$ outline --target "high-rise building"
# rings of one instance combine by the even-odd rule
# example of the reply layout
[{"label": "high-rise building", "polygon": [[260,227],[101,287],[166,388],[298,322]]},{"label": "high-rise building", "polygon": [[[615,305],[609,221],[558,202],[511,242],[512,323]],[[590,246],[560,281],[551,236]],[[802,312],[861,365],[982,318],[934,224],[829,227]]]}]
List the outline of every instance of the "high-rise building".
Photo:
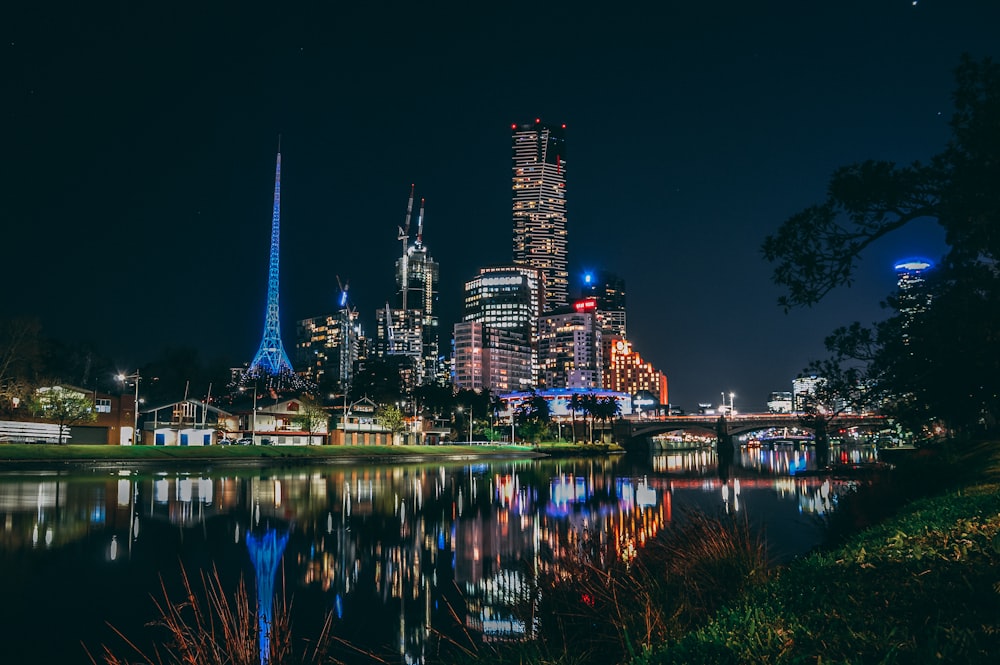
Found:
[{"label": "high-rise building", "polygon": [[591,298],[595,301],[598,320],[605,335],[615,335],[623,338],[627,337],[626,312],[626,292],[624,279],[612,273],[606,271],[602,271],[595,275],[587,274],[584,278],[584,284],[582,294],[584,298]]},{"label": "high-rise building", "polygon": [[933,263],[926,259],[914,258],[898,262],[894,267],[897,277],[899,310],[903,317],[902,322],[902,336],[904,344],[909,344],[909,329],[915,317],[924,312],[930,307],[932,297],[925,287],[925,273],[933,267]]},{"label": "high-rise building", "polygon": [[409,359],[400,368],[405,371],[404,383],[408,390],[424,384],[437,382],[447,375],[445,369],[441,367],[438,318],[434,310],[438,299],[439,266],[431,257],[423,241],[424,203],[421,199],[415,242],[409,245],[411,219],[413,206],[413,185],[411,187],[404,226],[400,226],[398,238],[402,243],[402,253],[395,263],[396,298],[392,306],[387,302],[384,307],[376,311],[376,351],[379,356],[405,356]]},{"label": "high-rise building", "polygon": [[[506,371],[512,376],[506,379],[491,377],[488,372],[479,379],[473,379],[476,369],[462,366],[467,362],[473,362],[472,347],[462,347],[465,342],[472,344],[473,337],[457,323],[455,331],[455,381],[478,380],[485,386],[492,386],[505,381],[519,384],[515,389],[526,389],[538,384],[538,367],[537,348],[533,341],[537,338],[539,318],[542,314],[544,299],[541,286],[542,278],[540,270],[519,266],[493,266],[480,269],[479,275],[466,283],[462,323],[479,323],[485,328],[480,334],[482,344],[487,348],[496,349],[496,353],[491,353],[494,362],[482,366],[481,371],[497,372]],[[529,385],[525,385],[520,364],[524,353],[529,359]],[[502,355],[509,358],[511,364],[501,371],[504,364],[497,359]]]},{"label": "high-rise building", "polygon": [[298,320],[296,327],[296,364],[299,368],[298,374],[309,381],[322,386],[335,386],[340,390],[348,390],[353,379],[356,364],[364,357],[363,347],[365,342],[356,310],[347,303],[347,290],[342,289],[339,313]]},{"label": "high-rise building", "polygon": [[455,374],[453,380],[454,388],[458,390],[466,389],[479,391],[485,389],[496,395],[532,388],[531,346],[524,332],[499,328],[492,328],[480,322],[462,322],[454,325],[454,352]]},{"label": "high-rise building", "polygon": [[815,375],[795,377],[792,382],[793,412],[802,412],[812,402],[817,390],[826,379]]},{"label": "high-rise building", "polygon": [[403,241],[403,253],[396,262],[395,271],[399,307],[404,310],[412,310],[419,313],[409,318],[419,318],[421,334],[420,367],[418,371],[421,383],[435,383],[442,374],[439,364],[440,350],[439,320],[435,310],[439,297],[439,265],[431,256],[423,241],[424,201],[421,202],[418,218],[417,233],[413,244],[408,245],[409,221],[413,198],[412,187],[407,215],[406,227],[400,229],[399,239]]},{"label": "high-rise building", "polygon": [[574,307],[546,314],[539,319],[538,352],[541,386],[546,389],[558,388],[575,389],[598,389],[603,388],[601,334],[594,299],[587,299],[576,303]]},{"label": "high-rise building", "polygon": [[543,273],[546,311],[568,306],[568,259],[567,242],[565,125],[548,125],[536,119],[534,123],[512,124],[512,205],[513,227],[513,260],[516,265],[539,269]]}]

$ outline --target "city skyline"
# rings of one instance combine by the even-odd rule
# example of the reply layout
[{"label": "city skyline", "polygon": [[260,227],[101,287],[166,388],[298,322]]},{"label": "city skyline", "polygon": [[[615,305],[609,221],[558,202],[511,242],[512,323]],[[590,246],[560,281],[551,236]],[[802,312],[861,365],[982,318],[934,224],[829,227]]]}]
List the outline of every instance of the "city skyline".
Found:
[{"label": "city skyline", "polygon": [[527,61],[514,56],[538,37],[508,10],[463,12],[409,8],[381,17],[364,8],[248,10],[67,7],[50,18],[34,7],[18,7],[3,36],[13,75],[6,81],[12,149],[4,163],[10,279],[2,315],[38,315],[48,336],[91,342],[126,366],[151,359],[165,346],[197,348],[205,360],[249,361],[259,342],[267,287],[268,230],[275,141],[282,134],[283,174],[281,314],[284,339],[292,339],[295,321],[336,311],[339,278],[350,283],[351,299],[367,322],[395,291],[394,268],[407,191],[412,182],[427,200],[426,241],[439,265],[442,347],[461,308],[461,290],[483,265],[510,263],[510,126],[533,119],[564,123],[574,154],[567,184],[569,293],[579,292],[584,272],[604,270],[620,275],[628,287],[629,341],[669,379],[671,401],[689,409],[733,391],[737,409],[763,410],[770,390],[789,390],[792,377],[822,353],[822,338],[839,325],[884,317],[878,303],[895,289],[895,261],[913,255],[939,258],[944,235],[932,225],[876,245],[864,256],[857,281],[812,309],[783,314],[758,246],[786,217],[823,198],[828,177],[837,166],[867,159],[926,160],[947,141],[954,70],[962,53],[994,57],[1000,7],[983,2],[853,2],[805,7],[789,0],[764,7],[725,2],[714,9],[659,5],[595,15],[554,5],[540,8],[533,21],[561,26],[559,47]]}]

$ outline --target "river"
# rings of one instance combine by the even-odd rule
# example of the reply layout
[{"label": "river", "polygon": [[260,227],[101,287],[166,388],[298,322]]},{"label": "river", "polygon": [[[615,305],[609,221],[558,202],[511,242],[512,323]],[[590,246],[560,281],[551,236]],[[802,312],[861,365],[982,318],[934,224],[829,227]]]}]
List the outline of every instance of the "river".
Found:
[{"label": "river", "polygon": [[[376,662],[350,653],[353,647],[374,651],[388,663],[427,663],[430,634],[459,631],[483,639],[520,638],[532,631],[507,608],[527,593],[534,575],[580,557],[584,542],[618,557],[629,557],[688,510],[742,513],[765,535],[771,557],[780,564],[806,552],[824,540],[823,516],[835,509],[838,495],[855,482],[850,478],[815,474],[811,447],[739,450],[731,467],[720,468],[713,449],[663,451],[641,460],[628,456],[532,460],[484,460],[471,464],[350,465],[159,471],[93,469],[86,471],[0,473],[0,584],[4,597],[0,617],[6,662],[90,663],[85,648],[97,657],[106,643],[119,655],[132,657],[113,627],[144,646],[158,633],[143,625],[158,618],[153,599],[162,599],[161,581],[171,598],[178,598],[183,569],[200,589],[199,574],[215,570],[227,591],[244,579],[253,599],[285,584],[299,633],[314,636],[326,611],[334,615],[334,634],[352,646],[337,656],[346,662]],[[833,458],[865,465],[878,459],[873,446],[835,448]]]}]

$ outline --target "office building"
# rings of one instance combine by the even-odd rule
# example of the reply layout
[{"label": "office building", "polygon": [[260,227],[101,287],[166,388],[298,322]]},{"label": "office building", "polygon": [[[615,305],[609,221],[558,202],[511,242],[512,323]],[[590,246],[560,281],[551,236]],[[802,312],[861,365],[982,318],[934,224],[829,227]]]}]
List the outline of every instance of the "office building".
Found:
[{"label": "office building", "polygon": [[524,331],[493,328],[478,322],[464,322],[454,325],[454,357],[455,371],[453,383],[455,390],[466,389],[480,391],[487,388],[494,395],[529,389],[532,385],[532,357],[531,346]]},{"label": "office building", "polygon": [[565,125],[548,125],[536,119],[534,123],[512,125],[512,184],[513,260],[515,264],[540,270],[544,279],[544,300],[546,311],[568,306],[568,257],[567,242]]},{"label": "office building", "polygon": [[[479,323],[486,329],[480,333],[482,343],[509,350],[504,352],[511,354],[511,362],[517,364],[522,354],[526,353],[529,359],[529,385],[525,387],[519,369],[506,381],[517,381],[521,389],[537,385],[538,377],[537,348],[533,341],[537,338],[539,318],[542,314],[544,299],[541,285],[542,277],[538,269],[509,265],[481,268],[478,275],[465,284],[462,323]],[[472,378],[475,370],[461,365],[472,360],[469,348],[460,348],[459,333],[471,344],[468,329],[459,329],[456,323],[455,360],[455,381],[476,381],[485,386],[494,385],[502,379],[485,375],[477,379]],[[488,366],[494,371],[500,366],[495,363]]]},{"label": "office building", "polygon": [[539,378],[541,386],[546,389],[599,389],[603,387],[602,366],[601,330],[598,323],[596,305],[592,298],[575,303],[574,307],[544,315],[539,319],[538,346]]}]

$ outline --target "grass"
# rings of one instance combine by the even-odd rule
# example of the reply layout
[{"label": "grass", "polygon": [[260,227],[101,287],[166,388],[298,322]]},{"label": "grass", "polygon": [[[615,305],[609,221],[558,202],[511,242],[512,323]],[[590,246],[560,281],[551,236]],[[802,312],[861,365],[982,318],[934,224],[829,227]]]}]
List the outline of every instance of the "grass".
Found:
[{"label": "grass", "polygon": [[[1000,489],[997,444],[978,446],[947,460],[941,455],[918,456],[909,472],[942,474],[947,486],[942,493],[913,500],[883,522],[845,539],[836,549],[813,554],[782,569],[767,584],[751,587],[740,599],[718,612],[707,626],[648,650],[633,661],[634,665],[659,665],[685,663],[994,663],[1000,653]],[[934,476],[924,476],[929,484]]]}]

